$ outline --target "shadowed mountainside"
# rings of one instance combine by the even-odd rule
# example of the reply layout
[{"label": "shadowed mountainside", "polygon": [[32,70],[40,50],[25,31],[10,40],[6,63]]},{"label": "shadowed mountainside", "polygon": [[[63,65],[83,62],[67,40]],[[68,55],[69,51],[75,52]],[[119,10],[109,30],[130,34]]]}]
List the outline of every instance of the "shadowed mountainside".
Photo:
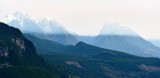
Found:
[{"label": "shadowed mountainside", "polygon": [[[56,71],[62,74],[60,75],[63,77],[71,77],[90,78],[135,78],[143,78],[141,77],[148,78],[152,78],[154,77],[159,78],[159,75],[160,71],[158,70],[160,67],[160,63],[159,65],[160,59],[154,58],[147,58],[135,56],[121,52],[117,51],[100,48],[92,45],[87,44],[83,42],[80,42],[73,46],[74,45],[67,46],[60,44],[56,42],[51,41],[37,38],[31,35],[27,34],[25,34],[25,37],[32,41],[35,45],[38,50],[39,48],[39,52],[46,60],[52,67],[52,69],[56,69],[60,71]],[[48,48],[44,47],[42,46],[49,46]],[[158,68],[157,70],[154,68]]]},{"label": "shadowed mountainside", "polygon": [[[56,75],[52,75],[50,70],[48,70],[49,68],[49,66],[40,55],[36,53],[36,50],[33,44],[27,39],[23,36],[20,30],[9,26],[7,24],[1,23],[0,24],[0,77],[3,78],[52,78],[56,77]],[[42,73],[44,74],[41,74]]]}]

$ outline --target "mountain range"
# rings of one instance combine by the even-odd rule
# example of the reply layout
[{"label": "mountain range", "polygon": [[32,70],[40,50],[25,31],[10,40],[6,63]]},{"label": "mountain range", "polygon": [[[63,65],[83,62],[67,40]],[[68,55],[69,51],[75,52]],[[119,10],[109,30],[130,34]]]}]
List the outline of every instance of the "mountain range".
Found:
[{"label": "mountain range", "polygon": [[55,21],[52,20],[47,18],[43,18],[39,20],[34,20],[32,19],[28,16],[19,12],[15,12],[15,13],[8,15],[1,19],[1,21],[6,23],[9,24],[9,25],[19,29],[24,33],[29,33],[39,38],[46,39],[58,42],[65,45],[74,45],[78,42],[76,38],[71,34],[60,24]]},{"label": "mountain range", "polygon": [[47,19],[34,20],[27,16],[18,12],[16,12],[3,18],[2,21],[3,21],[12,26],[19,28],[23,33],[30,34],[34,36],[39,38],[53,41],[65,45],[75,45],[80,41],[93,45],[103,48],[120,51],[134,55],[146,57],[160,57],[160,48],[154,45],[150,42],[146,40],[136,33],[129,28],[122,26],[116,23],[108,23],[104,24],[103,28],[97,36],[80,36],[71,33],[64,28],[64,26],[56,22],[46,18]]},{"label": "mountain range", "polygon": [[102,48],[82,42],[79,42],[75,45],[64,45],[57,42],[45,39],[41,39],[37,37],[30,34],[22,34],[20,30],[16,28],[8,26],[7,24],[1,23],[0,24],[0,70],[0,77],[3,78],[154,78],[160,78],[159,73],[160,75],[160,63],[159,65],[160,59],[158,58],[149,58],[136,56],[132,55],[119,51],[111,50]]},{"label": "mountain range", "polygon": [[61,78],[65,77],[82,78],[126,78],[152,78],[154,77],[159,78],[160,66],[159,61],[160,63],[160,60],[156,58],[147,58],[135,56],[118,51],[111,50],[97,47],[83,42],[79,42],[75,45],[63,45],[53,41],[42,39],[40,39],[36,37],[29,34],[25,34],[25,37],[33,42],[38,51],[51,66],[53,70],[54,69],[59,70],[58,72],[61,73]]},{"label": "mountain range", "polygon": [[150,42],[146,40],[130,29],[126,27],[120,26],[119,24],[111,23],[107,23],[106,25],[105,23],[102,29],[99,34],[100,35],[89,37],[91,36],[77,36],[77,40],[78,38],[79,40],[87,43],[90,44],[103,48],[114,50],[125,52],[130,54],[139,56],[148,57],[160,57],[159,54],[160,56],[160,48],[154,45]]},{"label": "mountain range", "polygon": [[125,27],[121,27],[120,25],[114,24],[106,24],[108,25],[104,25],[104,26],[100,33],[95,39],[93,42],[93,45],[96,45],[100,47],[110,49],[119,51],[126,52],[130,54],[147,57],[159,57],[160,51],[159,53],[160,49],[160,48],[154,45],[150,42],[146,40],[130,29]]}]

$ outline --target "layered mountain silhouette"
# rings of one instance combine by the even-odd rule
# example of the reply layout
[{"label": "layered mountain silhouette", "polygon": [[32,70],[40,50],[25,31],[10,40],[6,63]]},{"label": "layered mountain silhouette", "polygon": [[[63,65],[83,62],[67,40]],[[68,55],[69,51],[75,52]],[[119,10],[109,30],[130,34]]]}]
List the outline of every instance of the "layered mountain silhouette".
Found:
[{"label": "layered mountain silhouette", "polygon": [[[80,78],[133,78],[144,78],[142,77],[149,78],[159,78],[160,70],[160,59],[156,58],[148,58],[140,57],[132,55],[118,51],[106,49],[102,48],[82,42],[79,42],[75,45],[64,45],[57,42],[45,39],[42,39],[29,34],[22,34],[21,31],[16,28],[11,27],[3,23],[0,23],[0,73],[0,77],[5,78]],[[51,67],[52,68],[48,68],[47,62]],[[55,72],[51,72],[51,70],[53,71]],[[37,49],[38,53],[36,51]]]},{"label": "layered mountain silhouette", "polygon": [[27,33],[39,38],[49,40],[60,43],[64,45],[74,45],[78,43],[80,41],[97,46],[103,48],[115,50],[124,52],[135,55],[147,57],[160,57],[160,48],[154,45],[150,42],[146,40],[136,33],[130,29],[122,26],[118,24],[114,23],[105,23],[103,27],[99,34],[99,35],[93,37],[87,36],[80,36],[73,34],[69,33],[62,25],[56,22],[46,18],[42,19],[36,21],[31,19],[30,17],[25,15],[18,12],[15,13],[11,15],[9,15],[2,19],[2,20],[10,25],[12,25],[17,28],[18,28],[24,32],[22,33]]},{"label": "layered mountain silhouette", "polygon": [[9,24],[9,25],[19,29],[24,33],[41,33],[42,32],[38,26],[37,26],[36,22],[31,19],[30,17],[19,12],[15,12],[15,13],[5,16],[2,20],[1,18],[1,21],[6,23]]},{"label": "layered mountain silhouette", "polygon": [[33,42],[36,47],[38,51],[52,67],[53,69],[57,69],[61,73],[61,77],[71,77],[90,78],[136,78],[140,78],[144,77],[146,78],[150,78],[154,77],[159,78],[160,64],[159,65],[160,60],[156,58],[147,58],[135,56],[118,51],[111,50],[97,47],[83,42],[79,42],[75,45],[68,45],[70,46],[63,45],[53,41],[42,39],[40,39],[36,37],[29,34],[25,34],[25,37]]},{"label": "layered mountain silhouette", "polygon": [[[35,48],[31,41],[30,41],[24,37],[20,30],[16,28],[11,27],[6,24],[0,22],[0,77],[3,78],[54,78],[55,76],[50,73],[52,72],[48,71],[48,65],[42,57],[37,53]],[[43,73],[45,74],[40,74]]]},{"label": "layered mountain silhouette", "polygon": [[77,36],[77,40],[78,38],[79,40],[87,43],[90,44],[103,48],[114,50],[125,52],[130,54],[139,56],[148,57],[160,57],[159,55],[160,53],[160,48],[154,45],[150,42],[146,40],[136,33],[130,29],[126,27],[124,27],[118,24],[114,23],[107,23],[106,25],[105,23],[102,29],[99,34],[99,35],[91,37],[89,36]]},{"label": "layered mountain silhouette", "polygon": [[0,20],[14,27],[19,29],[24,33],[28,33],[33,35],[39,38],[46,39],[58,42],[65,45],[74,45],[78,42],[77,39],[64,28],[63,25],[61,25],[55,21],[52,20],[47,18],[43,18],[39,20],[34,20],[30,18],[30,17],[19,12],[16,12],[10,15],[8,15],[2,19]]},{"label": "layered mountain silhouette", "polygon": [[160,48],[156,46],[155,46],[150,42],[144,39],[133,31],[128,28],[126,28],[122,27],[117,24],[107,24],[106,26],[105,24],[99,35],[97,36],[93,42],[93,44],[98,46],[104,48],[120,51],[126,52],[130,54],[141,56],[154,57],[159,57],[160,51],[159,53],[160,49]]}]

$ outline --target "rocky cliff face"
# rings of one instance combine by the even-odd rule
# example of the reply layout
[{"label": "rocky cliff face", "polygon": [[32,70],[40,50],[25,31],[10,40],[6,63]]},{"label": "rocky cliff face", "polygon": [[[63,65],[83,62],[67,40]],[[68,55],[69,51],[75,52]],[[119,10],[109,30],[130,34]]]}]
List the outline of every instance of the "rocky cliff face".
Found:
[{"label": "rocky cliff face", "polygon": [[42,65],[43,61],[44,62],[42,58],[37,54],[35,48],[32,43],[23,36],[20,30],[17,29],[9,26],[3,23],[0,23],[0,65],[1,67],[6,66],[23,65],[32,65],[30,66]]}]

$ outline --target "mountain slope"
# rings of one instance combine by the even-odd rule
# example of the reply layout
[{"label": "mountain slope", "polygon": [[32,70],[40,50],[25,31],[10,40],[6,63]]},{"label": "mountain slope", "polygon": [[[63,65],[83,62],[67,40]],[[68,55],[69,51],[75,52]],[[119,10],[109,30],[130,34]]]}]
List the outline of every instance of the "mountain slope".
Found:
[{"label": "mountain slope", "polygon": [[107,36],[108,35],[104,36],[99,36],[95,39],[96,43],[95,41],[94,45],[98,45],[97,46],[109,49],[121,51],[131,54],[140,56],[149,57],[159,57],[159,54],[160,48],[159,48],[155,46],[149,42],[140,37],[126,36],[119,36],[113,35]]},{"label": "mountain slope", "polygon": [[11,26],[12,26],[19,29],[24,33],[32,34],[33,35],[39,38],[46,39],[61,43],[61,44],[68,45],[75,45],[78,41],[75,37],[64,28],[63,25],[60,24],[55,21],[52,20],[47,18],[43,18],[39,20],[34,20],[30,18],[30,17],[19,12],[16,12],[10,15],[8,15],[2,19],[0,20],[10,25]]},{"label": "mountain slope", "polygon": [[52,75],[54,74],[49,71],[45,69],[37,67],[21,67],[17,66],[19,67],[12,66],[14,67],[1,68],[0,73],[0,77],[3,78],[57,78],[57,76],[56,75]]},{"label": "mountain slope", "polygon": [[100,35],[116,35],[129,36],[138,36],[138,34],[133,31],[129,28],[124,26],[119,25],[121,24],[115,23],[105,23],[103,26],[103,27],[100,32]]},{"label": "mountain slope", "polygon": [[[115,24],[113,26],[112,23],[110,28],[110,24],[108,25],[103,27],[103,28],[100,33],[91,44],[104,48],[109,49],[116,50],[124,52],[135,55],[147,57],[160,57],[160,48],[159,48],[156,46],[155,46],[150,42],[144,39],[137,34],[131,30],[127,28],[127,29],[123,27],[122,28]],[[110,31],[107,31],[108,30]]]},{"label": "mountain slope", "polygon": [[39,33],[43,31],[37,26],[36,22],[31,19],[30,17],[19,12],[15,12],[12,14],[8,15],[1,19],[1,21],[9,25],[19,29],[24,33]]},{"label": "mountain slope", "polygon": [[160,47],[160,40],[148,40],[148,41],[152,42],[155,46]]},{"label": "mountain slope", "polygon": [[25,37],[31,41],[35,43],[34,44],[36,47],[38,52],[42,53],[49,52],[58,52],[60,50],[65,50],[68,48],[63,45],[59,43],[52,41],[38,38],[32,35],[28,34],[24,34]]},{"label": "mountain slope", "polygon": [[42,39],[46,39],[60,43],[66,45],[75,45],[78,41],[74,35],[70,34],[63,26],[56,22],[50,19],[44,18],[40,20],[37,22],[37,24],[44,32],[45,33],[37,34],[36,33],[34,34],[35,33],[31,34],[37,37]]},{"label": "mountain slope", "polygon": [[53,34],[55,33],[51,34],[43,34],[33,33],[31,34],[39,38],[44,39],[50,40],[53,41],[60,43],[64,45],[75,45],[78,41],[76,37],[74,37],[74,35],[68,33],[64,34]]},{"label": "mountain slope", "polygon": [[[29,35],[30,37],[25,36],[30,40],[34,42],[34,44],[37,44],[36,47],[38,50],[40,46],[44,51],[46,52],[40,52],[40,53],[45,59],[51,65],[53,69],[57,69],[58,70],[57,72],[61,73],[61,76],[64,77],[71,78],[69,77],[82,78],[144,78],[151,78],[155,77],[156,78],[160,78],[159,73],[160,75],[160,63],[159,65],[160,59],[154,58],[147,58],[135,56],[121,52],[112,50],[105,49],[101,48],[81,42],[78,43],[74,46],[65,46],[55,42],[47,40],[43,40],[35,37],[31,35]],[[44,45],[42,45],[43,46],[50,46],[50,51],[48,51],[48,48],[42,47],[41,47],[40,43],[41,45],[41,41],[43,41]],[[54,50],[55,47],[57,47],[56,49],[57,51]],[[62,47],[64,48],[59,48]]]},{"label": "mountain slope", "polygon": [[[25,38],[23,36],[21,32],[19,32],[21,31],[12,27],[9,27],[8,25],[1,23],[0,28],[0,35],[1,35],[0,37],[1,53],[0,53],[3,59],[5,59],[5,62],[3,63],[8,63],[12,65],[20,65],[22,64],[23,66],[23,61],[25,60],[25,64],[24,62],[25,65],[28,60],[29,63],[28,64],[31,64],[31,65],[35,63],[33,62],[36,62],[36,61],[30,61],[33,60],[36,58],[42,59],[37,53],[36,55],[36,51],[35,48],[32,43]],[[41,63],[37,61],[37,66],[38,65],[40,64],[41,66]],[[28,57],[29,56],[31,57]]]},{"label": "mountain slope", "polygon": [[116,51],[110,50],[101,48],[88,44],[87,44],[83,42],[79,42],[75,45],[74,46],[72,45],[68,45],[70,46],[63,45],[59,43],[53,41],[42,39],[40,39],[29,34],[24,34],[24,35],[27,39],[31,40],[39,52],[40,53],[58,53],[56,52],[61,53],[67,53],[65,52],[73,54],[78,54],[82,55],[91,56],[101,53],[113,51],[114,52],[118,52]]},{"label": "mountain slope", "polygon": [[[25,78],[24,76],[29,75],[26,78],[41,78],[38,76],[42,76],[45,78],[51,78],[55,77],[55,76],[51,74],[51,72],[47,70],[48,68],[48,66],[42,57],[36,53],[36,50],[33,44],[29,40],[24,37],[23,36],[20,30],[17,29],[9,26],[3,23],[0,23],[0,70],[0,77],[5,78]],[[42,75],[38,75],[38,73],[45,73],[43,74]],[[30,72],[32,73],[29,73]],[[33,75],[35,76],[32,76]]]}]

